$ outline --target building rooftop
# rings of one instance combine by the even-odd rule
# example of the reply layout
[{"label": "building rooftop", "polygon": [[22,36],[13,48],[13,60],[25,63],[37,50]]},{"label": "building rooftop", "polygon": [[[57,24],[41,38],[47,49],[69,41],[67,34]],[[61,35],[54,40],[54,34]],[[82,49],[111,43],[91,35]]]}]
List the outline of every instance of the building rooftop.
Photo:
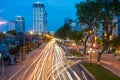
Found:
[{"label": "building rooftop", "polygon": [[44,4],[41,2],[38,1],[33,3],[33,7],[44,7]]},{"label": "building rooftop", "polygon": [[38,2],[34,2],[34,4],[44,4],[42,2],[36,1]]}]

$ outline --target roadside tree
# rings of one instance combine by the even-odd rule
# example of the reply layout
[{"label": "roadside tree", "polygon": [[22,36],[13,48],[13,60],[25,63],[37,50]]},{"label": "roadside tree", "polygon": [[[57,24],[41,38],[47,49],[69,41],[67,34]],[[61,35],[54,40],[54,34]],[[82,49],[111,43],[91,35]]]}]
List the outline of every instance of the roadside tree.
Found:
[{"label": "roadside tree", "polygon": [[78,3],[77,5],[76,3],[77,14],[78,20],[79,18],[80,23],[85,24],[86,24],[90,27],[92,27],[92,29],[95,27],[99,28],[99,25],[102,24],[104,28],[104,32],[106,33],[103,33],[107,35],[105,36],[103,36],[103,45],[104,43],[102,50],[98,53],[98,57],[97,61],[100,62],[101,58],[101,54],[102,55],[104,51],[108,49],[109,37],[112,34],[113,26],[114,28],[119,21],[114,21],[114,20],[116,16],[120,16],[120,1],[118,0],[86,0],[88,1]]}]

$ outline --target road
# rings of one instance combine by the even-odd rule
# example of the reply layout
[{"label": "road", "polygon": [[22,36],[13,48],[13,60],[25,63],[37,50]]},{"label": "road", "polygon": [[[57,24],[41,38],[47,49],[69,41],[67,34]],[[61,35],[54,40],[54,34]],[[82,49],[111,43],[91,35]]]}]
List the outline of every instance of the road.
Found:
[{"label": "road", "polygon": [[27,60],[21,64],[19,64],[23,66],[10,77],[9,78],[8,80],[92,80],[89,75],[86,75],[88,74],[84,72],[79,64],[80,64],[80,60],[72,60],[68,59],[64,50],[57,44],[56,44],[55,40],[51,40],[50,42],[46,44],[46,45],[43,50],[39,49],[35,51],[34,50],[34,55],[32,56]]}]

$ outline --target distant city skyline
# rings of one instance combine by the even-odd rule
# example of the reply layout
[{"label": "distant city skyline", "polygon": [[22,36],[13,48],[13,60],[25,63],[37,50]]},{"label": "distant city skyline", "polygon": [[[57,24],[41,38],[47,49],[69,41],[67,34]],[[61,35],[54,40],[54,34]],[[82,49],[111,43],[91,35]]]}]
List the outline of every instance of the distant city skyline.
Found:
[{"label": "distant city skyline", "polygon": [[[64,24],[64,19],[65,17],[69,17],[73,19],[77,18],[76,15],[76,11],[75,4],[80,2],[81,1],[86,1],[84,0],[69,0],[71,1],[59,0],[60,1],[56,0],[28,0],[30,1],[24,0],[10,0],[12,1],[5,0],[1,0],[0,3],[0,21],[5,21],[9,22],[11,20],[15,20],[15,16],[23,16],[25,18],[26,24],[25,22],[26,26],[26,30],[28,31],[31,30],[33,26],[33,21],[32,23],[33,17],[33,11],[32,6],[34,2],[38,1],[43,3],[46,7],[46,8],[48,15],[48,31],[55,31],[59,28]],[[0,32],[3,31],[9,30],[8,29],[9,25],[7,24],[5,25],[0,25]]]}]

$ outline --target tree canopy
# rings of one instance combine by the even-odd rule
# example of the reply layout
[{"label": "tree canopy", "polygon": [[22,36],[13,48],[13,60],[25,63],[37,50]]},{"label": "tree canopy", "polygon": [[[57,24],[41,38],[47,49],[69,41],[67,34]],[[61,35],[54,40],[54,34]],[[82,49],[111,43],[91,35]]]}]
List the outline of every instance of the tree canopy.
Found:
[{"label": "tree canopy", "polygon": [[112,42],[111,40],[110,42],[112,45],[112,46],[116,48],[120,46],[120,36],[113,38]]},{"label": "tree canopy", "polygon": [[120,14],[120,8],[119,4],[120,6],[120,1],[118,0],[87,0],[87,2],[81,2],[78,4],[76,4],[77,11],[77,15],[81,23],[87,23],[90,27],[92,26],[99,27],[100,22],[102,24],[103,24],[104,27],[107,32],[108,32],[108,25],[114,26],[113,22],[112,22],[115,16],[119,16]]},{"label": "tree canopy", "polygon": [[68,33],[70,33],[71,34],[67,37],[72,40],[73,40],[77,43],[81,42],[79,41],[82,40],[83,36],[83,32],[77,31],[72,31]]},{"label": "tree canopy", "polygon": [[98,53],[98,61],[100,61],[100,58],[103,53],[107,48],[106,48],[108,45],[109,37],[112,33],[113,29],[118,22],[120,22],[120,21],[116,21],[114,20],[116,16],[117,17],[120,16],[120,0],[86,0],[88,1],[77,3],[79,4],[76,4],[77,13],[76,14],[80,22],[80,23],[85,24],[89,25],[88,26],[93,28],[94,27],[100,28],[99,27],[99,25],[102,24],[104,28],[104,32],[107,34],[106,38],[107,36],[107,40],[104,36],[103,38],[104,46],[102,50],[100,50],[102,51]]},{"label": "tree canopy", "polygon": [[71,26],[68,24],[64,24],[64,26],[57,30],[59,31],[56,31],[55,36],[62,39],[67,39],[67,38],[71,40],[73,40],[77,43],[79,43],[79,42],[82,38],[83,37],[83,33],[79,31],[72,31]]},{"label": "tree canopy", "polygon": [[63,26],[56,31],[55,36],[62,39],[66,39],[67,37],[68,34],[69,36],[69,31],[71,31],[71,26],[68,24],[64,24]]},{"label": "tree canopy", "polygon": [[15,30],[11,30],[6,33],[8,33],[14,35],[16,35],[16,31]]}]

